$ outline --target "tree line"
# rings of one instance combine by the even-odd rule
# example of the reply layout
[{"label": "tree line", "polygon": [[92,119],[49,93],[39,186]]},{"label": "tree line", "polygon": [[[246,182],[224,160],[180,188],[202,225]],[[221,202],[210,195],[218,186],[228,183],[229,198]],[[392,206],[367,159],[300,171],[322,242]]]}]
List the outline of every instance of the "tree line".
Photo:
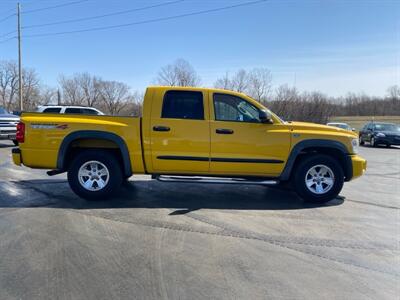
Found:
[{"label": "tree line", "polygon": [[[306,92],[301,92],[297,89],[288,85],[273,86],[271,71],[266,68],[255,68],[250,70],[241,69],[231,74],[227,73],[215,80],[214,87],[244,93],[261,102],[284,119],[289,120],[308,121],[320,123],[325,123],[333,116],[371,116],[400,115],[400,87],[396,85],[388,88],[387,93],[384,97],[374,97],[363,94],[357,94],[351,93],[342,97],[330,97],[318,91]],[[35,110],[37,106],[42,105],[54,104],[87,106],[95,107],[110,115],[132,115],[137,116],[141,114],[143,92],[133,91],[126,83],[110,80],[106,80],[98,76],[87,73],[78,73],[70,76],[60,75],[57,88],[52,88],[42,84],[37,73],[34,69],[25,68],[22,73],[23,83],[23,103],[25,112]],[[178,86],[201,86],[201,79],[190,63],[182,59],[178,60],[161,68],[154,81],[155,85]],[[0,105],[8,110],[18,110],[18,71],[17,64],[12,61],[0,61]]]}]

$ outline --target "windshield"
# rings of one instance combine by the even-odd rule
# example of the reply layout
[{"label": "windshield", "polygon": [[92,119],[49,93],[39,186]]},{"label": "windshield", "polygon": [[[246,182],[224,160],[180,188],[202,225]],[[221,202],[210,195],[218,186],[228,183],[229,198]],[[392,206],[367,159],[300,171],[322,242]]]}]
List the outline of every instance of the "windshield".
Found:
[{"label": "windshield", "polygon": [[374,126],[374,130],[379,131],[400,131],[400,126],[395,124],[375,124]]},{"label": "windshield", "polygon": [[0,107],[0,114],[8,114],[8,113],[5,109]]},{"label": "windshield", "polygon": [[349,130],[347,129],[351,128],[347,125],[345,124],[333,124],[333,126],[343,129]]}]

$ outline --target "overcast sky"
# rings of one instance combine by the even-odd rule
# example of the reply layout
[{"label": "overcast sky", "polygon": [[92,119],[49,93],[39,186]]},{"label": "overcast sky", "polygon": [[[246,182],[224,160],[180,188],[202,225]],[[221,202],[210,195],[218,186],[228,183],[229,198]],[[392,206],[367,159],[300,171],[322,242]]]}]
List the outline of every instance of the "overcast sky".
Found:
[{"label": "overcast sky", "polygon": [[[301,90],[318,90],[332,96],[344,95],[349,92],[362,92],[372,95],[384,95],[388,86],[400,83],[400,1],[305,1],[287,1],[273,0],[235,8],[162,21],[96,31],[38,37],[27,37],[30,35],[70,31],[137,22],[224,7],[247,2],[252,0],[188,0],[184,1],[164,0],[138,1],[118,0],[114,1],[98,0],[79,1],[75,0],[22,0],[22,26],[25,27],[101,15],[170,2],[176,2],[162,6],[91,20],[23,29],[23,62],[25,66],[35,68],[43,82],[51,86],[56,86],[59,75],[85,71],[101,76],[105,79],[127,82],[133,89],[142,89],[153,82],[159,68],[181,57],[190,62],[200,75],[204,86],[212,86],[216,78],[228,72],[232,73],[241,68],[267,67],[272,71],[274,87],[286,83]],[[15,33],[3,36],[16,28],[15,15],[1,23],[2,19],[13,13],[17,0],[0,0],[0,60],[17,60],[17,43],[15,39],[2,43],[6,38],[12,38]],[[81,2],[64,6],[71,2]],[[38,9],[59,6],[51,9]]]}]

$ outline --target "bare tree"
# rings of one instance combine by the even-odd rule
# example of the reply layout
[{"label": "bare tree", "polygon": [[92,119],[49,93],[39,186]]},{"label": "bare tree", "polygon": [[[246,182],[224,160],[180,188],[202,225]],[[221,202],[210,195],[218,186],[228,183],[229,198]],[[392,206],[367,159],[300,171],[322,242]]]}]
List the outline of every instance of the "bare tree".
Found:
[{"label": "bare tree", "polygon": [[99,101],[100,97],[100,84],[101,80],[98,76],[93,76],[87,73],[81,73],[83,74],[78,74],[77,79],[78,83],[79,83],[85,98],[86,104],[87,106],[91,107],[93,106]]},{"label": "bare tree", "polygon": [[161,68],[156,79],[157,84],[161,85],[170,86],[198,86],[201,82],[200,78],[194,69],[190,64],[190,63],[183,59],[178,59],[172,64],[167,65]]},{"label": "bare tree", "polygon": [[268,69],[264,68],[256,68],[249,71],[242,69],[238,70],[231,78],[227,72],[223,77],[217,79],[214,85],[215,87],[245,93],[259,101],[264,101],[266,97],[270,94],[272,86],[272,77],[271,73]]},{"label": "bare tree", "polygon": [[[13,61],[2,61],[0,64],[0,102],[2,106],[9,110],[18,109],[19,107],[17,96],[19,92],[18,81],[18,71],[17,64]],[[40,82],[37,73],[32,69],[28,69],[24,68],[22,71],[23,91],[23,102],[25,110],[29,110],[33,108],[40,100]]]},{"label": "bare tree", "polygon": [[100,86],[101,84],[100,92],[101,98],[106,107],[108,113],[112,115],[116,115],[120,113],[122,109],[126,107],[129,102],[135,102],[131,94],[130,96],[128,85],[120,82],[114,81],[101,81]]},{"label": "bare tree", "polygon": [[87,106],[92,107],[100,100],[100,84],[101,80],[99,77],[91,75],[88,73],[78,73],[70,77],[66,77],[62,75],[59,80],[60,85],[63,93],[65,103],[72,105],[83,105]]},{"label": "bare tree", "polygon": [[63,75],[61,75],[59,79],[59,83],[61,87],[63,98],[63,103],[69,105],[83,105],[85,100],[85,97],[83,92],[79,85],[79,84],[75,77],[69,78]]},{"label": "bare tree", "polygon": [[0,64],[0,94],[2,106],[9,110],[10,110],[11,106],[14,101],[14,97],[16,97],[18,90],[18,78],[17,67],[15,62],[7,61],[2,61]]},{"label": "bare tree", "polygon": [[22,82],[23,80],[23,89],[22,98],[24,110],[28,111],[34,109],[40,102],[41,101],[40,96],[40,86],[38,77],[35,71],[31,69],[27,69],[29,70],[23,70],[22,77],[23,77]]},{"label": "bare tree", "polygon": [[40,103],[38,104],[42,105],[57,104],[57,93],[58,93],[57,89],[43,86],[40,91]]},{"label": "bare tree", "polygon": [[249,80],[248,87],[247,91],[250,96],[257,100],[261,102],[265,101],[270,94],[272,86],[272,76],[271,71],[266,68],[255,68],[249,72]]},{"label": "bare tree", "polygon": [[232,90],[234,89],[232,81],[227,71],[224,76],[216,80],[215,84],[214,82],[214,87],[217,88],[228,90]]},{"label": "bare tree", "polygon": [[245,93],[249,86],[249,76],[246,70],[242,69],[240,69],[240,70],[236,72],[232,79],[232,85],[234,90],[238,92]]},{"label": "bare tree", "polygon": [[392,85],[394,86],[390,86],[387,90],[387,97],[394,99],[400,99],[400,86],[396,85]]}]

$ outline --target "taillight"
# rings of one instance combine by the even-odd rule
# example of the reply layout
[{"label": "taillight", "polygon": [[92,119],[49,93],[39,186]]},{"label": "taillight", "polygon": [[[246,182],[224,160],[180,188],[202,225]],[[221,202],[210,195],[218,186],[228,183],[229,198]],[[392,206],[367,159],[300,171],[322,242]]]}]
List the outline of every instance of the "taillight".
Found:
[{"label": "taillight", "polygon": [[20,121],[17,125],[16,139],[19,143],[23,143],[24,142],[25,132],[25,124],[21,122]]}]

